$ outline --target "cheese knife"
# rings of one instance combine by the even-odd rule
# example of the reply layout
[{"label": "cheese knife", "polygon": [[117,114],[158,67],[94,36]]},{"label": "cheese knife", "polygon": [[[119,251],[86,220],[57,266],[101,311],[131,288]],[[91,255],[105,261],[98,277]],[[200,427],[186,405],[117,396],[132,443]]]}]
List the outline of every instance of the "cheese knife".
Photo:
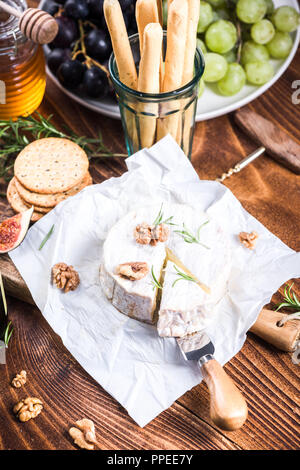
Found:
[{"label": "cheese knife", "polygon": [[177,343],[182,353],[185,360],[197,362],[210,393],[210,416],[212,420],[219,428],[229,431],[233,431],[242,427],[247,418],[248,411],[246,402],[243,396],[234,383],[214,357],[215,348],[212,342],[205,332],[198,332],[181,338],[177,338]]}]

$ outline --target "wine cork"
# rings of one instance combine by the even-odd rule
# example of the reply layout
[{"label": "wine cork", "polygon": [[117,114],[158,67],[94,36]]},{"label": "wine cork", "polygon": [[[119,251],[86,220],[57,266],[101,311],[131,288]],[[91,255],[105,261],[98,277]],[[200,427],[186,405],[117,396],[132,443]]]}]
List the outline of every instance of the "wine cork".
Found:
[{"label": "wine cork", "polygon": [[[138,83],[138,90],[145,93],[157,94],[160,90],[160,66],[163,32],[160,23],[150,23],[144,28],[143,39],[143,51],[140,63]],[[139,106],[140,116],[140,130],[141,144],[142,148],[151,146],[154,142],[156,130],[156,118],[158,110],[158,104],[154,103],[144,103]],[[147,112],[147,116],[142,116],[140,115]]]}]

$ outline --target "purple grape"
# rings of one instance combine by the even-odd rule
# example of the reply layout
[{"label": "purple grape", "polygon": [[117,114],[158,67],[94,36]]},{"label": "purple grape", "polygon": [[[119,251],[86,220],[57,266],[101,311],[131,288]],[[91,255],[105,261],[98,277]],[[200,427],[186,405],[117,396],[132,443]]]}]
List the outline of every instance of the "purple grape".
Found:
[{"label": "purple grape", "polygon": [[91,19],[99,19],[103,18],[103,6],[104,0],[88,0],[88,4],[90,12],[90,15]]},{"label": "purple grape", "polygon": [[100,68],[96,67],[92,67],[86,70],[84,75],[83,82],[83,88],[86,93],[89,97],[96,98],[102,97],[106,94],[107,90],[107,79],[106,75]]},{"label": "purple grape", "polygon": [[70,49],[65,49],[57,48],[53,50],[52,50],[47,57],[47,63],[51,71],[55,74],[62,63],[67,60],[71,58],[71,53]]},{"label": "purple grape", "polygon": [[67,88],[73,89],[77,87],[81,84],[85,71],[85,67],[82,63],[77,60],[71,60],[69,59],[60,65],[57,71],[57,76],[61,84]]},{"label": "purple grape", "polygon": [[78,37],[78,31],[76,22],[73,19],[65,17],[57,17],[56,21],[59,27],[58,33],[52,44],[53,44],[55,48],[68,48],[73,41]]},{"label": "purple grape", "polygon": [[123,11],[130,7],[133,2],[131,1],[133,0],[119,0],[119,1],[121,8]]},{"label": "purple grape", "polygon": [[87,17],[89,13],[89,11],[88,4],[86,0],[68,0],[65,4],[65,10],[66,16],[76,19],[83,19]]},{"label": "purple grape", "polygon": [[87,53],[90,56],[100,61],[107,59],[110,55],[112,51],[111,43],[109,38],[103,31],[94,29],[88,33],[86,37],[85,42]]},{"label": "purple grape", "polygon": [[51,0],[49,0],[43,4],[42,10],[48,13],[53,16],[54,15],[58,12],[60,6],[58,3]]}]

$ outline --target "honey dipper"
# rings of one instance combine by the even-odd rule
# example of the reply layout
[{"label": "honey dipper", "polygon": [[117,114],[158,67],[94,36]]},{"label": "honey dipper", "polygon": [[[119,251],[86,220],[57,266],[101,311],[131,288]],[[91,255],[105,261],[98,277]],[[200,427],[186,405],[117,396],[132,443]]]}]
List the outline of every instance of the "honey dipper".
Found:
[{"label": "honey dipper", "polygon": [[34,42],[40,44],[47,44],[53,41],[58,32],[58,25],[54,18],[50,15],[42,10],[34,8],[29,8],[23,12],[16,9],[10,6],[3,1],[0,0],[0,9],[1,9],[14,16],[19,18],[19,27],[21,31],[26,37],[30,39]]}]

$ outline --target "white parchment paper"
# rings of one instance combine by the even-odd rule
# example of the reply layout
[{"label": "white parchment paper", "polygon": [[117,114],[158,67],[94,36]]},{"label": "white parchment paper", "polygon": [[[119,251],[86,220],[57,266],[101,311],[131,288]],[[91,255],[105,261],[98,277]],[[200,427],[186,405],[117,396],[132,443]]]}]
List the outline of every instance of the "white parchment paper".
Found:
[{"label": "white parchment paper", "polygon": [[[224,364],[240,350],[245,340],[247,331],[255,321],[261,309],[270,299],[272,295],[285,281],[300,275],[300,255],[289,248],[242,208],[239,202],[225,186],[211,181],[200,181],[192,166],[173,139],[168,136],[148,150],[143,150],[126,160],[128,172],[118,178],[112,178],[101,184],[89,187],[59,205],[30,229],[24,242],[9,255],[26,282],[38,307],[55,332],[60,335],[65,346],[92,377],[117,400],[125,407],[131,417],[142,427],[173,403],[179,397],[201,381],[201,374],[195,365],[184,361],[174,339],[163,339],[158,336],[156,328],[126,317],[117,311],[107,300],[103,294],[99,282],[99,266],[101,261],[103,242],[110,227],[121,217],[134,208],[154,202],[169,201],[179,203],[189,203],[217,218],[230,237],[233,254],[233,263],[227,294],[207,332],[215,344],[217,360]],[[58,262],[65,262],[74,266],[80,275],[81,283],[76,291],[65,294],[50,284],[51,267]],[[239,232],[256,230],[260,236],[255,251],[245,249],[239,242],[237,236]],[[37,248],[54,223],[54,233],[40,252]]]}]

